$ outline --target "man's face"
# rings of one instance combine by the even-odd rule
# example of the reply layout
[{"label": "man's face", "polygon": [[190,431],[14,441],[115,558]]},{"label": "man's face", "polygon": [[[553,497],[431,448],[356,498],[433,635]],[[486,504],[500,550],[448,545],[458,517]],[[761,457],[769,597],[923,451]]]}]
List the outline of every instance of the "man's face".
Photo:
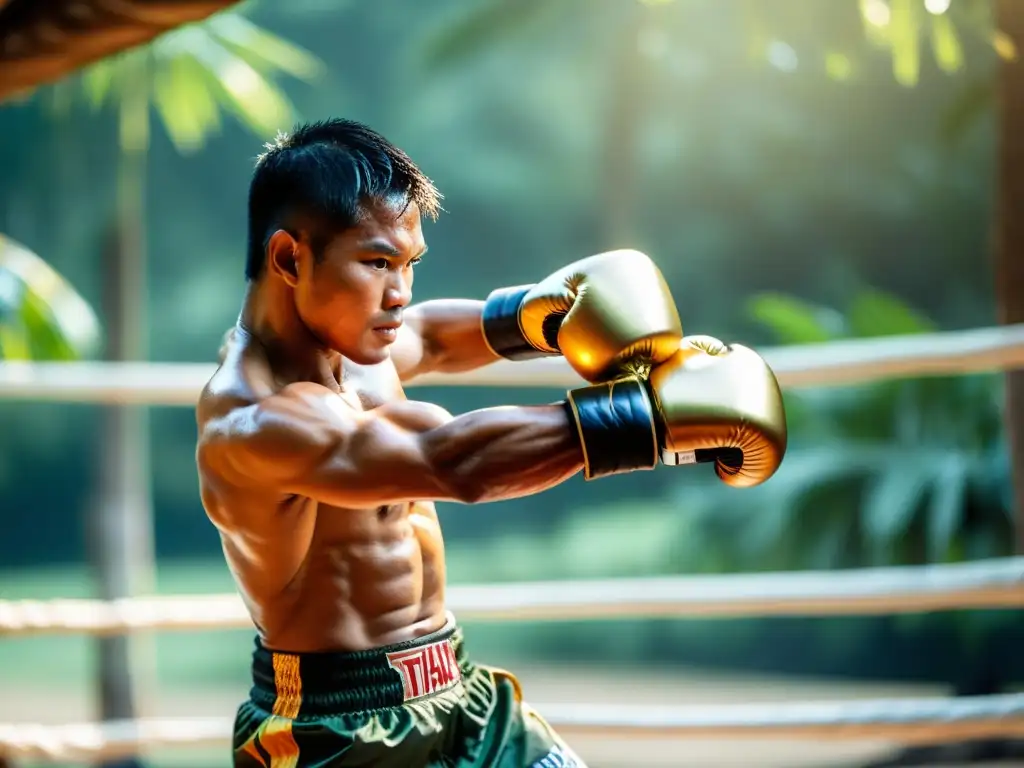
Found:
[{"label": "man's face", "polygon": [[326,246],[320,260],[303,258],[295,290],[295,301],[301,319],[322,342],[349,360],[362,365],[372,365],[388,359],[390,346],[396,339],[403,311],[411,299],[414,266],[426,250],[418,206],[400,201],[396,204],[379,204],[366,208],[358,225],[333,238]]}]

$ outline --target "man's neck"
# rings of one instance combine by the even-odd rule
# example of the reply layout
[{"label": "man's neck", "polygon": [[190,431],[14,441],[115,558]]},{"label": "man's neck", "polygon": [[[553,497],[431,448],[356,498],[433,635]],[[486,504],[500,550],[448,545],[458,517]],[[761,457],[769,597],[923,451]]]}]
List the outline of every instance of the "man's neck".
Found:
[{"label": "man's neck", "polygon": [[292,297],[284,294],[285,289],[268,280],[260,280],[247,286],[238,323],[240,330],[262,349],[276,377],[291,381],[312,381],[333,388],[338,388],[342,376],[340,355],[324,346],[301,321],[295,309]]}]

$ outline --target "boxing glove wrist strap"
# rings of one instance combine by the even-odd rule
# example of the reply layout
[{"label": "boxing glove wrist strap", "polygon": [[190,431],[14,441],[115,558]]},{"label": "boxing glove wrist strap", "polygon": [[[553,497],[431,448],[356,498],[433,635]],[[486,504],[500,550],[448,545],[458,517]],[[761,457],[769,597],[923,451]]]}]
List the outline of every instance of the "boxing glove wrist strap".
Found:
[{"label": "boxing glove wrist strap", "polygon": [[567,407],[580,435],[584,456],[584,473],[587,480],[644,469],[652,469],[657,465],[659,450],[652,403],[645,383],[635,376],[568,391]]},{"label": "boxing glove wrist strap", "polygon": [[510,360],[524,360],[551,356],[555,354],[538,349],[528,341],[520,326],[520,310],[525,296],[535,286],[527,285],[496,289],[490,293],[484,304],[482,319],[482,329],[487,344],[497,355]]}]

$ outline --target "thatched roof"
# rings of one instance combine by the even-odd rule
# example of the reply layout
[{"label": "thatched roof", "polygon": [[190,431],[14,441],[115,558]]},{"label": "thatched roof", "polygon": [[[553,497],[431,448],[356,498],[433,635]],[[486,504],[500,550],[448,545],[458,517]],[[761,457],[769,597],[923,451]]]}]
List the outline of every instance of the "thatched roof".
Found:
[{"label": "thatched roof", "polygon": [[185,24],[201,20],[222,9],[236,4],[237,0],[0,0],[0,101],[36,86],[55,81],[83,66],[118,52],[149,41],[164,32]]}]

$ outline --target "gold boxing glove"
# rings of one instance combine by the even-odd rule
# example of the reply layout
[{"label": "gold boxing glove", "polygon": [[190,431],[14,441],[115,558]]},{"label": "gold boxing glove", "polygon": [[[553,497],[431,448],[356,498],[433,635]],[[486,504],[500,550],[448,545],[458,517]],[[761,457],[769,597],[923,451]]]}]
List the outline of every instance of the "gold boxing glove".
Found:
[{"label": "gold boxing glove", "polygon": [[782,396],[776,377],[764,360],[752,350],[738,345],[728,346],[708,336],[684,337],[681,348],[671,359],[654,368],[648,377],[632,376],[568,391],[568,403],[583,445],[586,479],[655,467],[659,456],[665,465],[714,462],[717,475],[726,484],[737,487],[757,486],[770,478],[781,464],[787,447],[787,428]]},{"label": "gold boxing glove", "polygon": [[573,368],[587,381],[602,381],[633,370],[633,366],[648,368],[670,358],[679,348],[682,332],[680,319],[669,289],[659,269],[646,254],[632,250],[616,250],[594,255],[563,267],[537,284],[497,289],[488,296],[483,311],[482,326],[485,339],[496,354],[507,359],[518,360],[562,354]]}]

